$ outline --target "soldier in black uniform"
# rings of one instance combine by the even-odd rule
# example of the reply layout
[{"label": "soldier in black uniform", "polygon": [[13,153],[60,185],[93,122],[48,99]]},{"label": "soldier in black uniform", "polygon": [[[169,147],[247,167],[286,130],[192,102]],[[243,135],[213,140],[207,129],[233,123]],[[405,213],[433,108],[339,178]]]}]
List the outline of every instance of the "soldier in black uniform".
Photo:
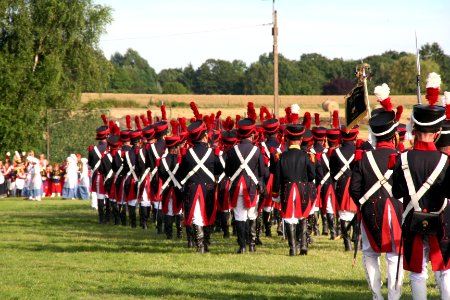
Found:
[{"label": "soldier in black uniform", "polygon": [[165,141],[168,153],[163,155],[159,163],[158,173],[162,181],[161,193],[162,209],[164,216],[164,223],[165,227],[164,229],[167,239],[173,239],[173,227],[174,219],[176,222],[177,234],[177,238],[182,238],[182,227],[180,215],[182,211],[183,202],[181,192],[182,187],[175,177],[179,170],[181,159],[178,146],[180,139],[178,135],[173,133],[177,133],[177,127],[172,119],[172,133],[175,135],[165,137]]},{"label": "soldier in black uniform", "polygon": [[306,219],[309,215],[314,203],[316,195],[315,186],[313,182],[315,178],[315,168],[308,155],[300,149],[301,140],[306,128],[299,124],[287,124],[285,135],[288,141],[288,150],[279,155],[276,165],[273,183],[272,194],[274,201],[281,202],[283,222],[284,221],[290,249],[289,255],[294,257],[297,253],[297,235],[296,228],[298,223],[300,223],[299,229],[301,230],[300,255],[306,255],[308,248],[306,238]]},{"label": "soldier in black uniform", "polygon": [[99,170],[101,160],[107,148],[106,140],[109,133],[108,123],[104,114],[102,117],[104,125],[97,128],[96,133],[96,140],[98,140],[98,144],[94,146],[89,146],[88,160],[88,164],[92,172],[91,176],[92,180],[91,181],[92,193],[93,201],[97,198],[97,204],[99,219],[99,224],[105,224],[105,211],[104,188],[103,178]]},{"label": "soldier in black uniform", "polygon": [[357,209],[349,193],[349,187],[351,175],[351,168],[356,148],[355,141],[359,131],[358,127],[351,129],[347,132],[345,126],[341,126],[341,136],[342,142],[341,147],[335,149],[331,155],[330,160],[330,175],[335,185],[335,189],[338,206],[338,210],[340,221],[342,235],[344,242],[345,251],[351,251],[351,236],[347,229],[353,219],[353,232],[356,233],[356,223],[354,219]]},{"label": "soldier in black uniform", "polygon": [[430,259],[433,271],[439,271],[440,290],[442,299],[450,299],[450,252],[449,248],[450,232],[450,214],[448,204],[450,181],[450,175],[448,169],[448,156],[437,150],[433,141],[438,137],[442,122],[445,118],[445,108],[436,105],[438,100],[440,79],[436,80],[437,74],[431,73],[427,81],[427,97],[430,105],[414,105],[411,118],[414,124],[414,144],[412,149],[403,153],[397,157],[393,174],[393,196],[397,198],[403,198],[403,206],[404,210],[402,232],[404,251],[403,267],[410,272],[410,281],[412,294],[414,299],[427,299],[427,264]]},{"label": "soldier in black uniform", "polygon": [[225,170],[227,175],[230,179],[230,186],[231,206],[234,210],[234,215],[236,222],[239,248],[237,253],[244,253],[246,250],[246,233],[245,226],[248,219],[250,232],[249,251],[256,252],[256,219],[258,214],[257,207],[257,203],[259,199],[259,194],[263,191],[265,172],[264,158],[259,147],[255,146],[252,141],[255,130],[255,123],[256,115],[249,113],[250,118],[239,120],[237,133],[240,143],[236,145],[228,152]]},{"label": "soldier in black uniform", "polygon": [[182,158],[179,170],[176,175],[176,179],[183,187],[182,191],[184,203],[185,223],[187,227],[193,225],[195,233],[195,240],[197,247],[197,252],[203,253],[208,251],[209,231],[204,231],[204,226],[214,225],[215,205],[215,175],[221,174],[223,170],[218,158],[212,149],[208,147],[208,142],[207,129],[204,122],[199,118],[188,126],[189,135],[192,143],[192,148],[188,149],[186,153]]},{"label": "soldier in black uniform", "polygon": [[[356,155],[350,185],[350,194],[361,213],[361,229],[363,258],[362,259],[367,281],[372,291],[373,299],[383,299],[381,282],[380,257],[381,253],[386,253],[388,295],[388,299],[399,299],[401,295],[401,288],[396,288],[395,282],[401,234],[401,217],[403,210],[402,203],[392,195],[392,170],[388,170],[389,156],[397,154],[396,141],[397,122],[393,111],[383,111],[370,118],[369,123],[372,135],[376,139],[375,150],[365,152],[357,150],[360,155]],[[399,278],[401,283],[403,276],[403,268],[400,268]]]}]

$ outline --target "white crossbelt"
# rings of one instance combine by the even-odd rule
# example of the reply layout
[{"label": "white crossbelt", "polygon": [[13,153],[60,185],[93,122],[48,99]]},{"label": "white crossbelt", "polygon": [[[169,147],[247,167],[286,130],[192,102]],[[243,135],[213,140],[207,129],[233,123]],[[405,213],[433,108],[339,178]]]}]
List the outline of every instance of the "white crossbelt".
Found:
[{"label": "white crossbelt", "polygon": [[265,142],[262,142],[261,145],[264,149],[266,155],[269,159],[267,166],[268,167],[270,167],[270,151],[267,146]]},{"label": "white crossbelt", "polygon": [[235,145],[234,148],[239,159],[241,163],[239,167],[230,179],[230,182],[233,183],[236,178],[240,175],[243,170],[245,170],[255,184],[258,184],[258,180],[253,172],[248,165],[248,162],[252,159],[258,148],[259,147],[253,146],[253,147],[246,159],[244,159],[239,149],[238,145]]},{"label": "white crossbelt", "polygon": [[206,175],[212,179],[212,181],[216,181],[214,176],[209,169],[206,168],[204,164],[210,156],[212,152],[212,148],[208,148],[208,149],[203,158],[200,160],[192,148],[191,149],[190,147],[189,152],[193,158],[196,163],[196,165],[186,176],[181,182],[181,185],[184,185],[188,179],[192,176],[200,169],[204,171]]},{"label": "white crossbelt", "polygon": [[[414,208],[414,211],[421,211],[419,201],[434,183],[437,178],[443,170],[446,164],[448,158],[447,155],[441,154],[441,157],[436,167],[430,175],[417,192],[416,191],[413,180],[411,175],[410,168],[408,163],[407,156],[408,152],[406,152],[401,154],[401,158],[402,168],[407,185],[408,191],[411,199],[404,211],[402,217],[402,224],[410,211]],[[448,201],[444,201],[444,202],[440,210],[436,212],[429,212],[438,214],[442,212],[446,206]]]},{"label": "white crossbelt", "polygon": [[[154,156],[155,156],[156,160],[159,160],[160,158],[160,157],[156,149],[155,144],[151,144],[150,147]],[[158,170],[156,166],[151,172],[150,177],[150,182],[152,179],[156,174]],[[164,154],[167,154],[168,150],[166,148]]]},{"label": "white crossbelt", "polygon": [[335,151],[337,154],[342,163],[344,164],[338,173],[334,176],[334,180],[336,180],[336,181],[348,170],[350,170],[350,164],[353,160],[355,155],[353,153],[352,156],[347,161],[338,147]]},{"label": "white crossbelt", "polygon": [[179,189],[183,188],[182,187],[178,181],[175,176],[179,168],[179,163],[176,164],[172,172],[169,168],[166,161],[166,156],[163,156],[162,160],[161,158],[161,161],[165,169],[169,176],[169,177],[164,183],[161,188],[160,192],[160,196],[170,183],[171,182]]},{"label": "white crossbelt", "polygon": [[322,152],[322,159],[324,162],[328,170],[328,171],[324,176],[320,183],[322,186],[330,177],[330,170],[328,157],[327,156],[325,151],[323,154]]},{"label": "white crossbelt", "polygon": [[[223,151],[220,151],[219,160],[224,170],[225,170],[225,162],[222,155],[223,155]],[[223,173],[219,176],[218,181],[219,182],[221,182],[225,176],[226,175],[225,172],[221,172]]]},{"label": "white crossbelt", "polygon": [[93,174],[99,167],[101,163],[102,155],[99,150],[97,146],[94,146],[94,151],[97,155],[99,159],[95,165],[92,171]]},{"label": "white crossbelt", "polygon": [[[105,182],[112,177],[113,173],[113,171],[112,166],[111,168],[107,174],[104,180]],[[112,155],[109,153],[106,155],[112,165]]]},{"label": "white crossbelt", "polygon": [[[138,186],[140,186],[144,180],[145,180],[147,176],[150,171],[150,168],[146,168],[141,177],[139,181]],[[146,161],[144,153],[144,148],[141,148],[139,152],[139,156],[140,156],[143,162],[144,166]],[[155,168],[156,170],[156,165]],[[139,190],[139,187],[138,188]]]},{"label": "white crossbelt", "polygon": [[118,177],[120,174],[123,168],[123,160],[121,155],[122,151],[120,150],[118,150],[118,154],[122,162],[122,163],[120,167],[117,171],[115,175],[114,182],[116,182]]},{"label": "white crossbelt", "polygon": [[140,181],[139,180],[137,174],[136,174],[134,169],[134,165],[132,165],[129,155],[129,151],[125,153],[126,161],[130,170],[129,171],[127,175],[127,177],[131,174],[136,182]]},{"label": "white crossbelt", "polygon": [[359,198],[359,203],[362,205],[377,191],[382,187],[387,191],[390,197],[392,197],[392,187],[389,183],[388,181],[392,175],[393,174],[393,170],[388,169],[384,175],[381,172],[374,158],[373,153],[370,151],[366,153],[370,165],[378,180],[373,185],[364,195],[360,200]]}]

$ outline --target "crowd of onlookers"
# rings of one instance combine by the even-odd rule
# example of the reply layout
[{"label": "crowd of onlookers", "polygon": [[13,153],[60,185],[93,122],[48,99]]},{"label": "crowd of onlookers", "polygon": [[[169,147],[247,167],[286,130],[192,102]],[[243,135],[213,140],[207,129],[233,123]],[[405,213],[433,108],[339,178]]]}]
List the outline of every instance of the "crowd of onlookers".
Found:
[{"label": "crowd of onlookers", "polygon": [[20,153],[16,151],[13,156],[8,151],[4,161],[0,161],[0,197],[23,197],[29,200],[41,201],[42,197],[61,197],[64,199],[81,199],[85,200],[89,199],[90,190],[89,181],[89,169],[87,165],[87,159],[78,154],[72,154],[62,163],[58,163],[50,164],[43,153],[37,158],[33,151]]}]

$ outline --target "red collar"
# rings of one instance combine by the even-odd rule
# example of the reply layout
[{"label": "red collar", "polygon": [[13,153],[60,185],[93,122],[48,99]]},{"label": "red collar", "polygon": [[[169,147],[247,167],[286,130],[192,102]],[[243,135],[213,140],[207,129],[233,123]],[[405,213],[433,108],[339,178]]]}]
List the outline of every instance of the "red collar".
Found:
[{"label": "red collar", "polygon": [[377,149],[380,148],[388,148],[395,149],[395,145],[391,142],[383,141],[381,141],[376,143],[376,147]]},{"label": "red collar", "polygon": [[437,149],[434,143],[432,142],[415,141],[413,148],[414,150],[429,151],[436,151]]}]

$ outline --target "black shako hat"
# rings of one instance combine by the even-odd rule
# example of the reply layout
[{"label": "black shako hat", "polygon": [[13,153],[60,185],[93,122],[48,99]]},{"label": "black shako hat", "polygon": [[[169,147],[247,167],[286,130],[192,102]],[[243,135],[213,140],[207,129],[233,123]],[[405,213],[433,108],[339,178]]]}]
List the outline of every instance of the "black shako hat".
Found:
[{"label": "black shako hat", "polygon": [[249,118],[240,119],[237,125],[237,134],[239,138],[247,138],[253,134],[256,130],[256,124],[254,120]]},{"label": "black shako hat", "polygon": [[172,148],[178,146],[180,142],[180,137],[178,136],[166,136],[165,139],[165,143],[167,148]]},{"label": "black shako hat", "polygon": [[311,131],[312,131],[312,133],[314,140],[319,141],[320,141],[324,140],[326,136],[327,130],[325,127],[313,127]]},{"label": "black shako hat", "polygon": [[435,143],[436,147],[443,147],[450,146],[450,120],[446,119],[448,120],[444,120],[441,124],[441,130],[440,135],[438,139]]},{"label": "black shako hat", "polygon": [[188,126],[187,130],[188,130],[191,141],[197,141],[203,138],[207,131],[207,129],[205,123],[201,120],[196,120]]},{"label": "black shako hat", "polygon": [[120,143],[119,136],[117,135],[112,135],[114,136],[110,136],[107,140],[108,146],[113,149],[118,149],[120,147]]},{"label": "black shako hat", "polygon": [[414,124],[414,129],[423,132],[428,133],[432,133],[437,132],[440,130],[442,122],[446,118],[445,113],[445,109],[443,106],[433,105],[428,105],[418,104],[413,106],[413,112],[411,118]]},{"label": "black shako hat", "polygon": [[372,134],[376,137],[377,141],[381,141],[388,140],[394,137],[395,133],[397,132],[397,128],[398,124],[395,118],[395,111],[382,111],[372,116],[369,120],[369,124]]},{"label": "black shako hat", "polygon": [[265,120],[262,125],[263,125],[264,131],[266,134],[271,135],[276,134],[278,131],[280,124],[278,119],[273,118],[271,119]]},{"label": "black shako hat", "polygon": [[223,143],[229,145],[234,145],[237,141],[237,137],[235,132],[229,131],[222,131],[220,135],[220,137]]},{"label": "black shako hat", "polygon": [[341,128],[341,134],[342,140],[347,141],[351,141],[356,139],[359,133],[359,127],[357,126],[351,129],[347,132],[346,127],[347,126],[342,125]]},{"label": "black shako hat", "polygon": [[305,128],[304,125],[300,124],[287,124],[286,127],[285,131],[285,135],[287,138],[288,139],[293,141],[300,140],[305,132]]},{"label": "black shako hat", "polygon": [[400,123],[399,122],[397,129],[397,133],[398,131],[399,137],[400,139],[404,139],[405,138],[406,130],[406,124]]}]

